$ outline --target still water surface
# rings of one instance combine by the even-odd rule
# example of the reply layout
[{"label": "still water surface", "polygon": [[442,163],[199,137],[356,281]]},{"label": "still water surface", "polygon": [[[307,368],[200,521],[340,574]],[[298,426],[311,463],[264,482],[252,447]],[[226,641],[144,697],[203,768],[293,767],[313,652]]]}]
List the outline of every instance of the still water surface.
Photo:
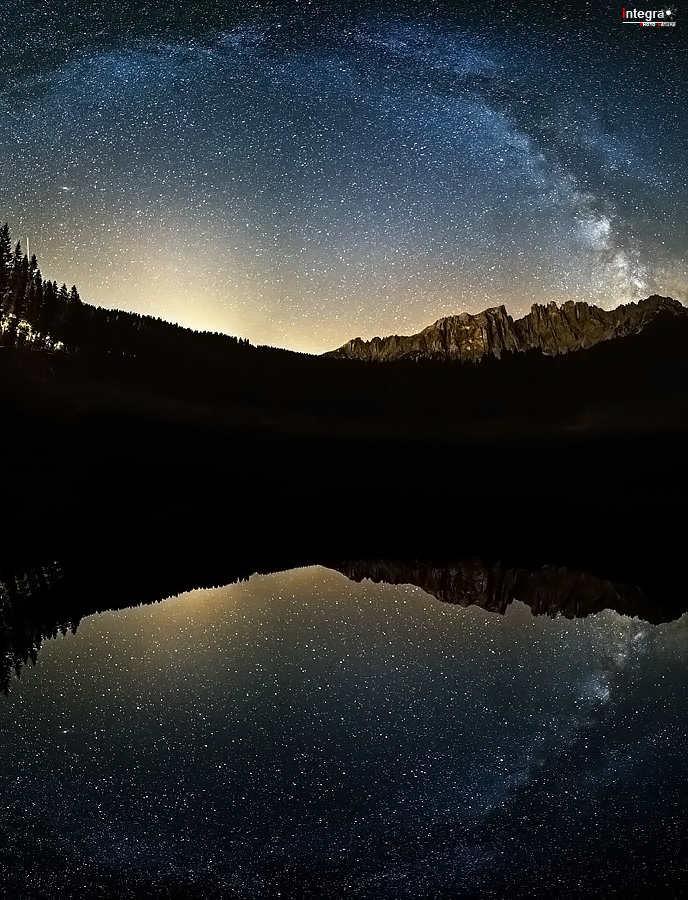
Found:
[{"label": "still water surface", "polygon": [[560,888],[582,896],[663,888],[665,896],[680,896],[685,873],[688,766],[684,765],[688,714],[688,616],[658,627],[608,611],[580,620],[537,618],[523,604],[513,603],[505,616],[441,603],[415,587],[355,583],[325,568],[311,567],[175,597],[164,602],[87,618],[75,634],[49,641],[0,705],[2,840],[0,870],[15,887],[35,869],[48,889],[51,871],[65,880],[123,878],[128,885],[183,885],[204,884],[198,896],[301,896],[364,897],[527,896]]}]

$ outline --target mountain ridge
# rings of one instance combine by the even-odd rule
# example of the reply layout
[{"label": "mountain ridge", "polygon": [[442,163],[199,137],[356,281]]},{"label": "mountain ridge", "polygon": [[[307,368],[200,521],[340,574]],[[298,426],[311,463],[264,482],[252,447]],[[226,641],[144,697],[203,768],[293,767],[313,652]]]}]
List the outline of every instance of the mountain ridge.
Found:
[{"label": "mountain ridge", "polygon": [[487,611],[504,615],[513,601],[520,601],[530,608],[533,615],[562,616],[570,619],[596,614],[606,609],[613,609],[621,615],[640,618],[654,624],[678,618],[681,613],[659,606],[645,591],[635,585],[622,583],[570,567],[550,564],[536,569],[507,565],[500,562],[487,563],[479,559],[432,560],[378,558],[328,563],[329,567],[340,572],[352,581],[360,583],[365,580],[394,585],[414,585],[442,602],[463,607],[476,606]]},{"label": "mountain ridge", "polygon": [[636,303],[623,304],[611,311],[583,302],[567,301],[559,306],[553,302],[546,305],[534,304],[528,314],[519,319],[512,319],[504,305],[489,308],[475,315],[467,313],[442,318],[415,334],[406,336],[375,337],[368,341],[356,337],[338,349],[322,354],[329,358],[379,361],[431,359],[461,361],[476,361],[490,355],[500,359],[502,353],[539,349],[545,355],[556,355],[590,347],[600,342],[639,333],[659,312],[666,311],[678,316],[688,316],[688,308],[670,297],[653,295]]}]

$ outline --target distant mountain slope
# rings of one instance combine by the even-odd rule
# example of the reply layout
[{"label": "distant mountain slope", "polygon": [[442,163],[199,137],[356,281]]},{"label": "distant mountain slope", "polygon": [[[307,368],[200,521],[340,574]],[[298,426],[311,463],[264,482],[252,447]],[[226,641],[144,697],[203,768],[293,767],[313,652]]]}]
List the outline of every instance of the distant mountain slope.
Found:
[{"label": "distant mountain slope", "polygon": [[655,624],[677,618],[682,612],[682,606],[673,612],[656,604],[638,587],[601,578],[593,574],[562,566],[549,565],[536,570],[506,566],[499,562],[489,564],[477,559],[449,560],[403,560],[382,558],[330,563],[330,567],[356,582],[368,579],[376,583],[399,585],[415,585],[441,601],[465,607],[473,605],[504,615],[512,601],[517,600],[530,607],[534,615],[563,616],[570,618],[595,614],[605,609],[613,609],[622,615],[642,618]]},{"label": "distant mountain slope", "polygon": [[499,358],[503,352],[517,352],[537,348],[547,355],[555,355],[592,346],[600,342],[637,333],[661,311],[668,311],[678,316],[688,316],[688,309],[671,298],[654,295],[637,303],[623,304],[610,312],[583,302],[576,303],[569,301],[559,306],[553,302],[545,306],[533,305],[530,313],[515,321],[502,306],[488,309],[476,315],[464,314],[443,318],[414,335],[404,336],[375,337],[368,342],[356,337],[340,348],[323,355],[328,357],[380,361],[424,359],[476,360],[489,355]]}]

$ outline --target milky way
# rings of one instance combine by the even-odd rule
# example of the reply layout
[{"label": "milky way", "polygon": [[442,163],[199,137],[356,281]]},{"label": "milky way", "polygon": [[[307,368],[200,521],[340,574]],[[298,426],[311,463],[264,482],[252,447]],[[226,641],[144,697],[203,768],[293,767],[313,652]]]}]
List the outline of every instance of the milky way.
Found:
[{"label": "milky way", "polygon": [[153,314],[201,329],[221,330],[260,342],[320,353],[356,336],[413,332],[442,316],[504,303],[513,315],[524,315],[533,302],[587,300],[608,308],[657,292],[687,301],[686,210],[685,40],[681,29],[624,28],[617,8],[597,3],[540,5],[532,13],[522,4],[485,12],[476,5],[342,9],[298,3],[249,8],[231,16],[201,4],[120,4],[114,12],[92,2],[73,7],[50,1],[20,5],[3,41],[7,78],[0,88],[0,211],[18,237],[28,236],[46,277],[77,283],[84,298],[98,304]]},{"label": "milky way", "polygon": [[534,617],[526,606],[515,602],[505,616],[441,603],[415,587],[352,583],[340,574],[314,566],[88,618],[74,634],[45,643],[35,667],[27,667],[2,703],[0,796],[2,801],[0,875],[19,897],[38,883],[53,897],[56,883],[95,885],[104,877],[123,878],[129,890],[105,896],[143,896],[150,885],[172,881],[184,897],[257,897],[400,898],[556,896],[655,896],[654,888],[685,876],[685,828],[688,787],[684,758],[688,618],[658,627],[608,611],[580,620]]}]

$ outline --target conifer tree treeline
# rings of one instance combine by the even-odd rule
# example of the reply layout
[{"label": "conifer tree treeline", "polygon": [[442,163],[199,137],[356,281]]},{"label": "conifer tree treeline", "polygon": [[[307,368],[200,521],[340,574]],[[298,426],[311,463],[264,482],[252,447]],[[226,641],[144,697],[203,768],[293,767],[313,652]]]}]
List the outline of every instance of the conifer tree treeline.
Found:
[{"label": "conifer tree treeline", "polygon": [[4,694],[8,694],[13,676],[19,677],[23,667],[35,663],[44,639],[56,638],[58,633],[65,635],[69,629],[75,634],[82,615],[66,609],[69,605],[58,591],[61,576],[59,563],[53,563],[9,574],[0,570],[0,689]]},{"label": "conifer tree treeline", "polygon": [[8,224],[6,222],[0,231],[0,311],[3,326],[2,343],[6,346],[15,346],[29,344],[41,349],[54,349],[63,340],[54,333],[64,331],[64,326],[78,316],[77,309],[82,304],[77,290],[74,285],[70,293],[64,283],[59,289],[56,281],[43,280],[35,254],[30,257],[23,253],[20,241],[13,248]]},{"label": "conifer tree treeline", "polygon": [[[85,351],[90,355],[111,354],[130,357],[152,352],[170,352],[182,337],[191,334],[190,330],[160,319],[128,312],[104,309],[83,303],[75,285],[69,290],[65,283],[58,287],[57,281],[43,280],[35,254],[29,259],[18,242],[13,247],[8,223],[0,229],[0,345],[7,347],[27,346],[43,350],[63,349],[70,353]],[[228,347],[250,347],[248,340],[217,334],[203,334],[205,344],[216,344],[216,349],[226,352]]]}]

